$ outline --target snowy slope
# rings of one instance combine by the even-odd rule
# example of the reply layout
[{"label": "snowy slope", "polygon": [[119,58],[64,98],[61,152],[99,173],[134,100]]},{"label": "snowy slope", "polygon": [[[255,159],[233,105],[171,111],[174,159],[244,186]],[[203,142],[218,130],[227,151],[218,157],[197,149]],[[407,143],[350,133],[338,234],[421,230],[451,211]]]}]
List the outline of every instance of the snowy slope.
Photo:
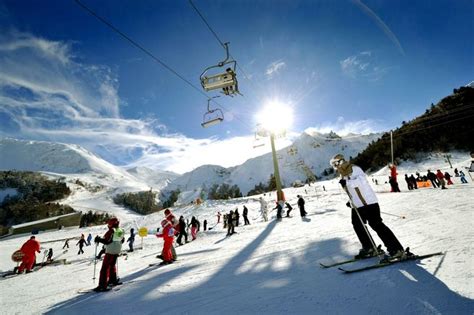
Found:
[{"label": "snowy slope", "polygon": [[168,171],[154,170],[147,167],[135,167],[127,169],[127,172],[131,174],[145,183],[155,190],[160,190],[170,183],[173,180],[179,177],[180,175],[176,173]]},{"label": "snowy slope", "polygon": [[[413,252],[421,254],[442,250],[446,255],[351,275],[343,275],[336,269],[320,269],[318,261],[328,262],[349,257],[357,251],[359,246],[350,223],[350,213],[345,204],[347,199],[336,180],[320,182],[309,187],[284,189],[290,203],[295,205],[297,193],[305,197],[309,221],[300,220],[297,209],[293,210],[292,217],[276,223],[272,211],[270,222],[262,222],[258,214],[258,196],[225,201],[205,202],[202,206],[189,205],[174,209],[175,215],[196,216],[202,221],[207,219],[211,228],[216,224],[216,211],[226,212],[246,204],[249,209],[251,225],[235,228],[238,233],[227,239],[221,225],[216,226],[210,231],[199,233],[197,240],[177,249],[179,262],[163,267],[148,267],[149,263],[158,261],[154,256],[161,251],[162,240],[150,235],[144,239],[144,248],[119,259],[119,274],[125,282],[118,291],[99,294],[78,294],[78,290],[95,286],[92,280],[94,247],[87,247],[85,255],[77,256],[74,241],[69,242],[72,248],[64,255],[72,264],[44,268],[30,274],[0,280],[0,308],[4,314],[154,314],[158,313],[175,314],[450,314],[472,314],[474,310],[474,267],[472,256],[474,240],[472,208],[474,201],[474,183],[461,185],[457,177],[448,190],[420,189],[408,192],[401,183],[402,193],[386,193],[388,186],[381,185],[375,186],[383,213],[384,222],[393,230],[404,246],[410,246]],[[39,234],[38,238],[45,248],[52,247],[56,253],[61,253],[63,241],[47,242],[88,233],[105,233],[104,226],[82,229],[73,228]],[[26,235],[0,240],[0,270],[6,270],[14,267],[8,256],[28,238]],[[131,220],[121,217],[125,228],[145,226],[154,231],[163,217],[161,212]],[[444,171],[452,171],[442,159],[434,157],[430,160],[420,164],[411,164],[406,168],[410,172],[434,166]],[[453,166],[460,170],[471,161],[458,155]],[[402,165],[398,175],[404,176]],[[360,262],[351,266],[361,265],[371,262]],[[379,239],[373,234],[377,244]],[[135,245],[140,245],[139,237]]]}]

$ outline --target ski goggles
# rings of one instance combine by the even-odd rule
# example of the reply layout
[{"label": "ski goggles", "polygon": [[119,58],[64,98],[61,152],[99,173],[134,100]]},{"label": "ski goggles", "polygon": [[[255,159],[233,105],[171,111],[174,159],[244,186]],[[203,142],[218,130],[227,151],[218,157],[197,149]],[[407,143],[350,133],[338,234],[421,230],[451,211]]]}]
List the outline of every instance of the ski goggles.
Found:
[{"label": "ski goggles", "polygon": [[332,159],[331,164],[334,169],[336,169],[345,162],[344,161],[343,159],[339,159],[337,160],[333,160]]}]

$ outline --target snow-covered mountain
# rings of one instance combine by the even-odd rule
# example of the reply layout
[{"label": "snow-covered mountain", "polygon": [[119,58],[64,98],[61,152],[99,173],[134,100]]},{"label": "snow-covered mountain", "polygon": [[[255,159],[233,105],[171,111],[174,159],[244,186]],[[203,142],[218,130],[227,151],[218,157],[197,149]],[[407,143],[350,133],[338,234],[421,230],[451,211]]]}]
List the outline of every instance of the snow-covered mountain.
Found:
[{"label": "snow-covered mountain", "polygon": [[127,172],[146,183],[148,185],[154,190],[160,190],[168,185],[172,181],[178,178],[180,175],[176,173],[168,171],[156,170],[146,167],[137,167],[139,166],[127,169]]},{"label": "snow-covered mountain", "polygon": [[38,171],[66,174],[96,173],[109,174],[119,174],[124,175],[127,173],[120,168],[102,159],[89,151],[78,145],[48,142],[42,141],[28,141],[9,138],[4,138],[0,140],[0,169],[5,170],[9,170],[13,169],[17,170]]},{"label": "snow-covered mountain", "polygon": [[[328,162],[336,153],[342,153],[348,157],[357,155],[372,141],[378,138],[381,134],[359,135],[352,134],[342,138],[335,133],[323,134],[315,132],[311,134],[304,132],[290,146],[277,151],[277,155],[282,183],[285,186],[289,186],[296,181],[304,182],[309,177],[313,175],[320,177],[329,166]],[[182,191],[199,190],[204,186],[209,187],[213,184],[220,184],[225,183],[238,186],[244,195],[256,185],[261,182],[266,184],[274,172],[271,152],[258,157],[250,159],[238,166],[228,168],[212,165],[201,166],[190,172],[184,174],[169,184],[165,190],[172,190],[178,188]]]}]

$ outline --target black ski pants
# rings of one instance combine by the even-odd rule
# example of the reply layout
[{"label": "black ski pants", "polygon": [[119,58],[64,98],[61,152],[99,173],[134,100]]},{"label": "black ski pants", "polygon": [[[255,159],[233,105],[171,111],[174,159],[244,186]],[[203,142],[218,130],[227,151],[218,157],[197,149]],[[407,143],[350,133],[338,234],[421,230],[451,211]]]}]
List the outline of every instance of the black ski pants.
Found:
[{"label": "black ski pants", "polygon": [[373,248],[373,246],[367,233],[363,225],[368,222],[369,226],[376,232],[386,247],[389,253],[392,254],[399,250],[403,250],[403,247],[393,233],[382,221],[380,214],[380,208],[378,203],[356,208],[363,222],[363,224],[357,215],[356,210],[352,209],[352,224],[362,246],[366,250]]},{"label": "black ski pants", "polygon": [[250,223],[248,219],[247,215],[243,215],[244,219],[244,225],[249,225]]}]

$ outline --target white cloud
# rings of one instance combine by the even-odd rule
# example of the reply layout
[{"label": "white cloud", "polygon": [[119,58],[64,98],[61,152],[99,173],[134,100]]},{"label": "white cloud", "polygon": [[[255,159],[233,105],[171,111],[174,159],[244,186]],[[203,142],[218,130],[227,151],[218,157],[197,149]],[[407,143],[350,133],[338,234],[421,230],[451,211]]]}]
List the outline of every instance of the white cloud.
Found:
[{"label": "white cloud", "polygon": [[[77,62],[72,53],[72,46],[66,43],[39,38],[29,34],[14,31],[0,36],[0,110],[0,135],[24,139],[41,140],[79,144],[116,164],[126,164],[143,165],[178,172],[185,172],[203,164],[217,164],[225,166],[237,165],[258,154],[253,148],[253,137],[237,137],[224,140],[214,139],[194,139],[178,134],[168,134],[166,126],[162,125],[158,119],[127,119],[120,116],[120,107],[121,101],[118,94],[118,81],[115,74],[110,68],[100,65],[89,65]],[[282,67],[277,65],[274,71]],[[232,119],[231,115],[225,118]]]},{"label": "white cloud", "polygon": [[378,120],[367,119],[363,120],[355,121],[346,121],[345,118],[340,116],[335,122],[325,122],[319,125],[319,126],[307,128],[305,131],[309,133],[313,131],[324,133],[328,133],[331,131],[333,131],[340,135],[346,135],[351,133],[360,134],[367,134],[380,132],[386,129],[382,125],[382,121]]},{"label": "white cloud", "polygon": [[343,74],[353,79],[366,79],[370,81],[377,81],[387,74],[389,67],[383,67],[377,64],[377,62],[373,53],[369,51],[365,51],[348,57],[340,62],[341,69]]},{"label": "white cloud", "polygon": [[277,74],[283,69],[287,66],[286,65],[281,59],[270,64],[267,68],[265,74],[270,78]]}]

